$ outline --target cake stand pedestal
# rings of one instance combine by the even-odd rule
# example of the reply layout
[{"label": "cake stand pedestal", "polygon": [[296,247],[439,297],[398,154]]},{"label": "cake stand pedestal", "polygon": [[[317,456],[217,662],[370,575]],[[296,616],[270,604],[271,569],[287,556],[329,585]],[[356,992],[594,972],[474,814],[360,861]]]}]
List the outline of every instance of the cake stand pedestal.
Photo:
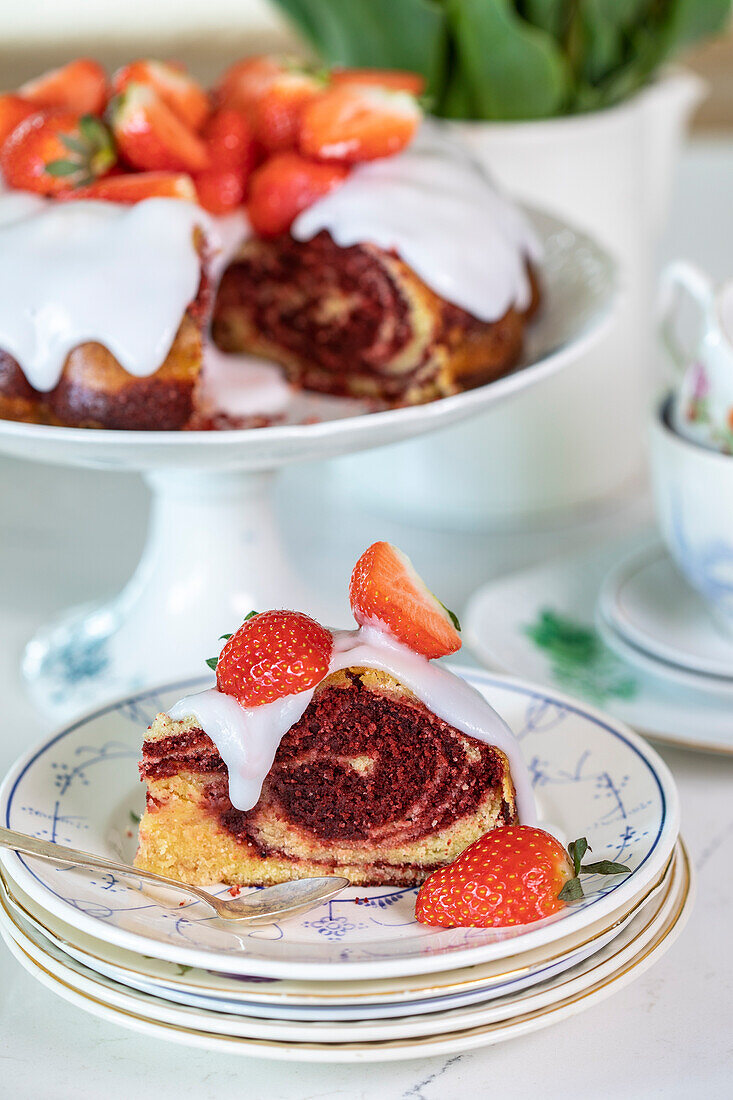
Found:
[{"label": "cake stand pedestal", "polygon": [[143,475],[153,494],[151,517],[145,548],[134,574],[120,594],[108,603],[82,606],[67,612],[39,631],[26,648],[22,668],[36,702],[44,711],[69,716],[103,698],[147,685],[151,668],[166,678],[175,678],[180,670],[203,671],[205,657],[217,654],[221,646],[220,635],[234,631],[249,611],[278,606],[301,608],[328,619],[327,611],[307,590],[286,558],[272,508],[275,471],[192,471],[174,470],[149,471]]},{"label": "cake stand pedestal", "polygon": [[404,440],[462,421],[554,373],[580,355],[601,336],[617,302],[615,267],[609,256],[587,236],[548,216],[536,213],[533,217],[544,246],[543,307],[529,334],[523,362],[512,374],[479,388],[421,406],[370,413],[356,402],[295,393],[285,423],[263,428],[204,432],[132,432],[65,428],[0,421],[0,450],[13,456],[66,465],[140,472],[154,493],[148,539],[140,563],[123,591],[110,602],[73,609],[42,629],[27,645],[22,668],[31,696],[40,709],[60,721],[154,683],[200,674],[204,659],[219,652],[221,635],[235,630],[249,611],[288,606],[305,610],[333,626],[339,613],[307,588],[287,558],[273,512],[273,487],[277,471],[288,463],[321,460]]}]

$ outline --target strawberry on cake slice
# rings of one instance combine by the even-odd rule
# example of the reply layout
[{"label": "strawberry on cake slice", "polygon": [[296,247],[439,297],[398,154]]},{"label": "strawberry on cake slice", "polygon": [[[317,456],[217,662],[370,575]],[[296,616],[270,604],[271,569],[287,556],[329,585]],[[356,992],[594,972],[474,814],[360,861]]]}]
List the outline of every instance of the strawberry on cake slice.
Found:
[{"label": "strawberry on cake slice", "polygon": [[383,541],[368,548],[354,567],[349,592],[358,629],[331,631],[299,611],[274,610],[250,615],[210,663],[216,670],[216,687],[182,699],[169,713],[158,715],[145,736],[140,771],[147,788],[147,807],[140,824],[136,866],[188,882],[262,885],[331,872],[363,885],[415,885],[457,857],[470,843],[496,827],[534,820],[530,783],[515,739],[501,718],[472,686],[433,659],[454,653],[461,644],[456,620],[425,586],[404,554]]}]

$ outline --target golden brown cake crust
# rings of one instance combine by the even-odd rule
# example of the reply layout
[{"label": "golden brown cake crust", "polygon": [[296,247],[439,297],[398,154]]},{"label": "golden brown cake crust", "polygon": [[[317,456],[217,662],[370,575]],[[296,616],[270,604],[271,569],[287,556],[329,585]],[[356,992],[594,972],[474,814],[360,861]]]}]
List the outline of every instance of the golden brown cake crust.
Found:
[{"label": "golden brown cake crust", "polygon": [[165,361],[153,375],[139,378],[129,374],[106,348],[97,343],[86,343],[74,349],[68,356],[57,386],[47,394],[32,390],[16,361],[0,350],[0,418],[68,426],[136,430],[173,430],[183,428],[193,414],[195,389],[202,366],[202,338],[200,327],[188,311],[182,321]]},{"label": "golden brown cake crust", "polygon": [[227,770],[213,744],[191,717],[178,722],[159,714],[147,734],[140,771],[148,786],[147,809],[140,825],[137,865],[184,881],[261,885],[310,874],[341,873],[354,883],[366,885],[415,885],[432,870],[452,860],[473,840],[497,825],[516,821],[514,791],[505,754],[464,735],[437,718],[387,673],[353,668],[329,677],[317,690],[303,718],[284,737],[256,807],[246,813],[233,808],[229,800]]}]

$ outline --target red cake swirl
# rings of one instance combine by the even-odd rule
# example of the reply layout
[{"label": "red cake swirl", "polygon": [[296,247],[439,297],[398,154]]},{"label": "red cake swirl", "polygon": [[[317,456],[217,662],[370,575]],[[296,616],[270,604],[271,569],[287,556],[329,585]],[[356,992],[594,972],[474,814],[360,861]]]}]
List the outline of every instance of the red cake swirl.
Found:
[{"label": "red cake swirl", "polygon": [[[273,240],[249,239],[223,276],[214,307],[212,333],[215,341],[224,351],[256,353],[282,363],[291,380],[307,388],[340,395],[371,396],[393,402],[419,402],[485,382],[511,369],[520,353],[525,317],[513,307],[494,323],[485,323],[435,294],[399,256],[370,244],[339,247],[325,230],[304,243],[284,234]],[[529,311],[536,305],[536,294]]]},{"label": "red cake swirl", "polygon": [[[325,841],[355,844],[381,842],[392,844],[420,838],[474,811],[487,786],[501,781],[503,763],[497,752],[483,743],[468,745],[464,736],[429,712],[420,702],[404,699],[398,701],[366,690],[357,679],[354,690],[331,689],[321,694],[282,742],[263,790],[265,801],[278,805],[294,825]],[[258,811],[256,806],[243,825],[256,841]]]},{"label": "red cake swirl", "polygon": [[146,741],[140,770],[150,789],[148,811],[156,815],[165,804],[158,794],[167,780],[187,774],[206,777],[199,799],[199,808],[255,857],[283,859],[307,858],[327,866],[334,865],[334,849],[341,859],[388,869],[374,873],[377,880],[388,880],[400,865],[398,881],[414,881],[423,876],[403,854],[436,836],[445,835],[491,808],[492,824],[507,824],[516,820],[505,756],[497,749],[468,737],[436,716],[410,694],[364,683],[360,674],[350,670],[317,692],[303,716],[284,736],[255,806],[247,812],[235,808],[230,801],[227,769],[211,739],[197,726],[173,735]]}]

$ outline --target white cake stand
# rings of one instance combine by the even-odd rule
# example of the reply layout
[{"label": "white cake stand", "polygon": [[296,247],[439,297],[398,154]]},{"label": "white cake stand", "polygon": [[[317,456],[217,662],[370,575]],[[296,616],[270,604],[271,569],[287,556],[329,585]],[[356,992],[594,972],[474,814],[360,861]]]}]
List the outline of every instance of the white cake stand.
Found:
[{"label": "white cake stand", "polygon": [[35,703],[61,721],[116,695],[201,670],[203,658],[219,651],[218,636],[237,627],[249,610],[291,605],[329,618],[329,609],[318,605],[286,558],[272,510],[272,490],[277,470],[289,463],[324,459],[401,441],[459,422],[552,374],[584,352],[609,323],[617,296],[614,262],[593,240],[546,214],[531,214],[544,245],[542,311],[532,325],[522,363],[512,374],[482,387],[421,406],[369,413],[359,402],[294,393],[286,423],[266,428],[204,432],[147,432],[76,429],[0,421],[0,450],[13,456],[64,465],[140,472],[154,492],[148,542],[132,579],[112,602],[75,608],[41,630],[27,646],[22,668]]}]

